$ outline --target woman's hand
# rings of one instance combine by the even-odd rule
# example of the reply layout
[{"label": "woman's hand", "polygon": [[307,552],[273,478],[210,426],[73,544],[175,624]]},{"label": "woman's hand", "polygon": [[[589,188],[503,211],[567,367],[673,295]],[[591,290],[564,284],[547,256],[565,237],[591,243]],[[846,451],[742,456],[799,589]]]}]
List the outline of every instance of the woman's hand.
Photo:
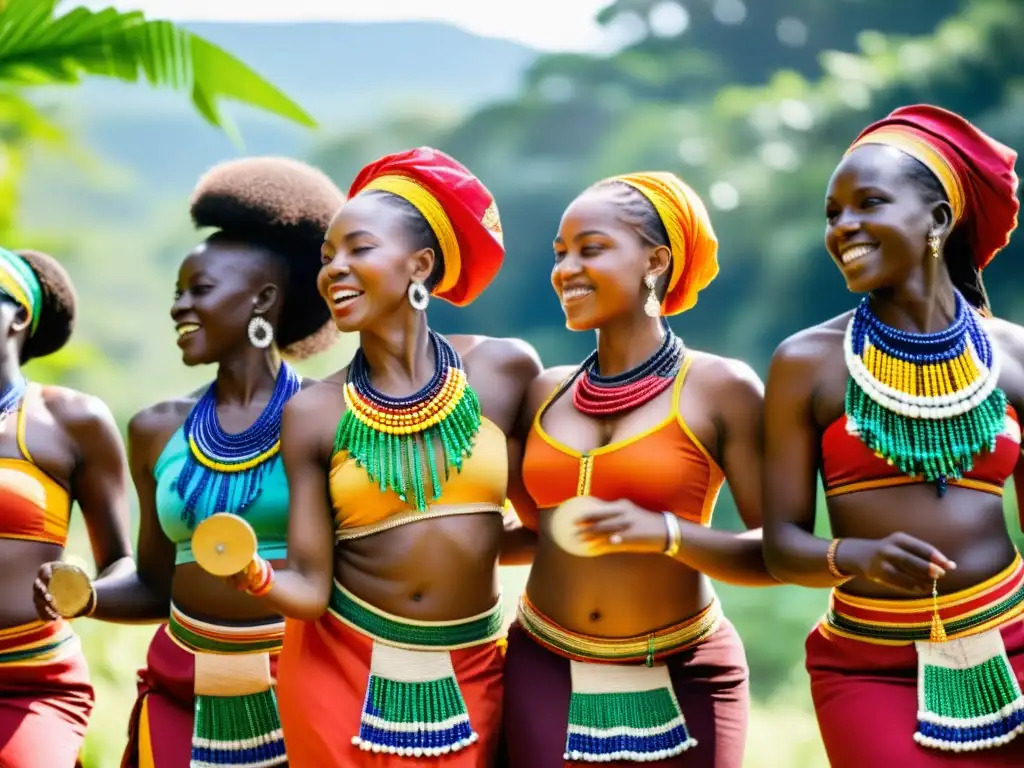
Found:
[{"label": "woman's hand", "polygon": [[669,534],[663,513],[648,511],[625,499],[610,501],[588,498],[588,507],[582,511],[576,521],[578,541],[586,543],[593,555],[624,553],[663,554],[667,547]]},{"label": "woman's hand", "polygon": [[898,532],[879,540],[857,539],[841,539],[835,553],[835,564],[841,572],[914,594],[929,593],[935,581],[945,576],[947,572],[956,568],[955,564],[934,547],[905,533]]},{"label": "woman's hand", "polygon": [[248,593],[256,597],[261,597],[268,593],[274,578],[274,571],[268,562],[257,556],[244,570],[224,578],[234,588]]},{"label": "woman's hand", "polygon": [[54,600],[49,591],[49,584],[52,577],[52,569],[53,563],[48,562],[40,566],[37,576],[33,584],[33,599],[38,616],[44,621],[56,621],[61,618],[56,609]]}]

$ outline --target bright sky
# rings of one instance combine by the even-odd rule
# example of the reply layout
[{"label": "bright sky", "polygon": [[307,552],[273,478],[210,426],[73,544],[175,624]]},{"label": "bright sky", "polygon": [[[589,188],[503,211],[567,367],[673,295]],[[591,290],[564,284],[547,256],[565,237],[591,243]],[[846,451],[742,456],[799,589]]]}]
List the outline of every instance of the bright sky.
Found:
[{"label": "bright sky", "polygon": [[163,18],[178,21],[367,21],[430,20],[445,21],[482,35],[511,39],[545,50],[596,50],[602,47],[602,32],[594,22],[594,15],[611,0],[108,0],[91,0],[82,4],[97,9],[112,5],[122,10],[135,9],[144,11],[150,18]]}]

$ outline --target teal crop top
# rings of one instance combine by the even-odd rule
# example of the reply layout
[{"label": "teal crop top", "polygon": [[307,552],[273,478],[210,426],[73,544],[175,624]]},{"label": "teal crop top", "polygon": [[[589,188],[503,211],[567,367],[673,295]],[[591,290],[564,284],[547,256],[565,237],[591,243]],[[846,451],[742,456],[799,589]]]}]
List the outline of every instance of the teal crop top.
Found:
[{"label": "teal crop top", "polygon": [[[160,525],[165,534],[176,546],[176,565],[195,562],[191,542],[192,530],[183,518],[185,503],[178,493],[174,485],[185,464],[189,451],[183,429],[179,428],[168,442],[155,465],[154,474],[157,483],[155,496],[157,513]],[[261,493],[244,512],[243,516],[253,527],[259,540],[258,549],[260,556],[268,560],[285,559],[287,552],[288,516],[289,494],[282,460],[278,456],[263,478]],[[207,487],[200,499],[196,517],[199,521],[221,510],[212,509],[213,503],[211,487]]]}]

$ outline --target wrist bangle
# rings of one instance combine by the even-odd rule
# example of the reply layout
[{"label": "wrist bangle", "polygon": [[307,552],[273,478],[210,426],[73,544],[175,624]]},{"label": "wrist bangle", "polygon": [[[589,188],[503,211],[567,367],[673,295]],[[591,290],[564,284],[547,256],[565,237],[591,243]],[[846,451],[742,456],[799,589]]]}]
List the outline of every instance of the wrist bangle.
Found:
[{"label": "wrist bangle", "polygon": [[267,594],[273,586],[275,574],[273,568],[269,562],[258,557],[258,575],[250,581],[250,585],[246,588],[246,592],[255,597],[261,597]]},{"label": "wrist bangle", "polygon": [[89,601],[86,608],[81,615],[83,617],[90,617],[95,613],[98,602],[98,594],[94,584],[90,582],[91,591]]},{"label": "wrist bangle", "polygon": [[838,567],[836,563],[836,555],[841,539],[835,537],[831,542],[828,548],[826,556],[827,563],[830,574],[837,579],[845,582],[851,579],[851,575],[844,574]]},{"label": "wrist bangle", "polygon": [[667,542],[663,554],[673,559],[680,549],[682,534],[681,528],[678,520],[672,512],[662,511],[665,522],[667,531]]}]

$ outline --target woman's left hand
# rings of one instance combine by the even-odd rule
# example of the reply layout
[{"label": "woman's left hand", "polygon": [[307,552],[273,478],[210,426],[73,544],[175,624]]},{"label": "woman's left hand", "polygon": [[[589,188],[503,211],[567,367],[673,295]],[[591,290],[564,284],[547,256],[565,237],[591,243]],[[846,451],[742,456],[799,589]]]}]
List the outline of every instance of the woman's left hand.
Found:
[{"label": "woman's left hand", "polygon": [[593,512],[589,512],[577,522],[577,537],[587,544],[594,555],[625,553],[662,554],[667,549],[668,533],[664,515],[660,512],[648,511],[625,499],[614,501],[595,501]]}]

